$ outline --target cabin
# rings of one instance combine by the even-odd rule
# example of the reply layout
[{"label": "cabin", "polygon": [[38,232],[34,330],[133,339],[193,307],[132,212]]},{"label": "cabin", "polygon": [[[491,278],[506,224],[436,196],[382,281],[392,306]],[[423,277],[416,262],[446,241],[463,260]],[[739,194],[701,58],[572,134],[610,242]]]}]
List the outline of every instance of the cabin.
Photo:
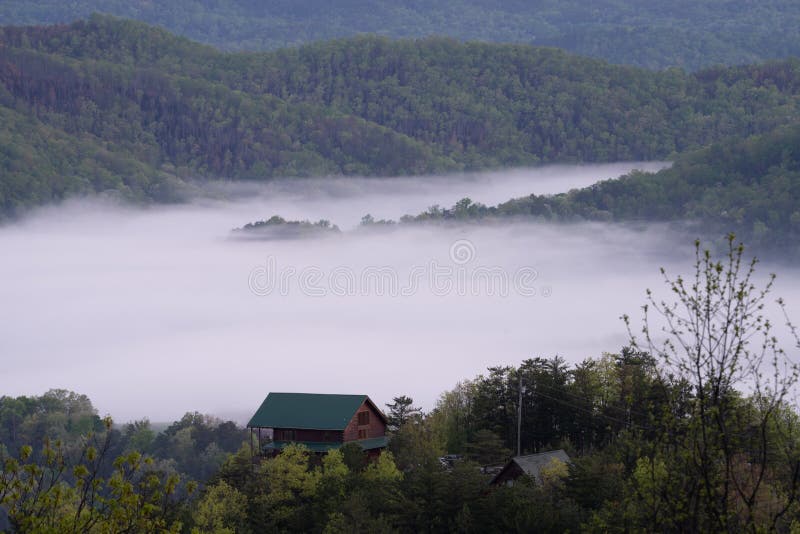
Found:
[{"label": "cabin", "polygon": [[314,453],[323,454],[352,442],[358,444],[373,458],[378,456],[388,443],[386,432],[387,418],[367,395],[314,394],[306,393],[270,393],[247,424],[251,434],[251,443],[257,442],[259,456],[274,456],[289,444],[302,444]]},{"label": "cabin", "polygon": [[564,450],[560,449],[552,451],[529,455],[517,456],[511,459],[491,480],[491,484],[496,485],[512,485],[521,476],[526,475],[532,478],[536,483],[541,484],[542,480],[541,473],[543,468],[550,466],[554,462],[570,463],[570,458]]}]

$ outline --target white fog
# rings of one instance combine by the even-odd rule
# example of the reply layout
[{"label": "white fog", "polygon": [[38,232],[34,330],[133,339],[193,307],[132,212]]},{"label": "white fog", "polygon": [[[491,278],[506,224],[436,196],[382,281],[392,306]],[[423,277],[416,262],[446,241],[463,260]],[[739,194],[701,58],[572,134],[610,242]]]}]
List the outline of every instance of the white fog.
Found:
[{"label": "white fog", "polygon": [[[464,196],[489,205],[532,193],[556,193],[622,174],[633,168],[656,170],[662,163],[547,168],[457,177],[386,179],[293,180],[266,185],[214,186],[215,200],[207,198],[183,205],[138,208],[97,200],[76,200],[35,211],[17,223],[0,227],[0,352],[4,360],[2,378],[5,395],[38,395],[51,388],[66,388],[87,394],[99,409],[121,421],[147,417],[155,421],[171,421],[192,410],[245,420],[270,390],[368,394],[380,405],[404,393],[429,410],[440,393],[494,365],[515,364],[528,357],[560,355],[572,362],[618,350],[628,339],[620,314],[637,315],[647,287],[661,288],[660,266],[674,273],[690,271],[692,245],[661,226],[506,224],[454,226],[415,226],[387,232],[353,231],[364,214],[393,219],[437,205],[449,206]],[[230,229],[277,214],[289,219],[328,219],[342,228],[344,234],[321,239],[246,241],[229,239]],[[458,277],[477,268],[496,268],[511,280],[507,296],[491,295],[481,287],[458,291]],[[401,285],[392,295],[360,285],[363,273],[387,267]],[[797,275],[781,268],[775,294],[786,296],[791,311],[800,309]],[[412,289],[413,272],[427,272],[436,267],[450,268],[452,287],[433,288],[423,276]],[[269,292],[258,275],[269,268],[286,277],[288,286]],[[344,294],[329,285],[333,274],[351,273],[357,284]],[[521,272],[537,274],[525,280],[525,295],[512,278]],[[468,256],[454,263],[455,246],[467,249]],[[316,280],[299,280],[302,272],[319,274]]]}]

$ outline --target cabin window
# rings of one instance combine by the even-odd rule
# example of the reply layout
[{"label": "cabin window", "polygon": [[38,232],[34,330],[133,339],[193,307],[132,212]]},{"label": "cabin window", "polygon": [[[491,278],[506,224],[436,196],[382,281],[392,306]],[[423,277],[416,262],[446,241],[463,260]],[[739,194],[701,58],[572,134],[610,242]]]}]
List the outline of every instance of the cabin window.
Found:
[{"label": "cabin window", "polygon": [[358,430],[358,439],[367,439],[367,430],[365,429],[362,429]]},{"label": "cabin window", "polygon": [[296,439],[295,432],[294,430],[283,430],[282,432],[282,436],[283,440],[288,441],[293,441]]},{"label": "cabin window", "polygon": [[363,412],[359,412],[358,415],[358,425],[360,426],[369,424],[369,413],[370,412],[367,411]]}]

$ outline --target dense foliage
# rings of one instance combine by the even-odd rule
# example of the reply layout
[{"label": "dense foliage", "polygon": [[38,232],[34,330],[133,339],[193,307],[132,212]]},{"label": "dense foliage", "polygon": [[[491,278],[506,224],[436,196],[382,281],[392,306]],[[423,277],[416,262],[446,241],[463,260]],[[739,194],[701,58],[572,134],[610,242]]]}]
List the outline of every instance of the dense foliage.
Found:
[{"label": "dense foliage", "polygon": [[[180,478],[176,475],[167,473],[155,466],[152,458],[143,458],[140,453],[134,451],[112,459],[109,455],[112,443],[111,420],[107,418],[105,438],[99,440],[90,432],[72,452],[59,440],[52,443],[46,439],[41,449],[41,460],[34,456],[32,447],[23,445],[17,456],[7,454],[0,448],[0,526],[3,532],[61,533],[74,532],[90,533],[113,532],[164,532],[177,533],[181,531],[181,522],[177,519],[184,505],[176,494]],[[186,486],[188,492],[194,491],[194,483]]]},{"label": "dense foliage", "polygon": [[660,159],[728,137],[763,133],[799,118],[800,64],[796,60],[746,67],[708,70],[692,75],[676,70],[655,73],[571,56],[556,50],[516,45],[464,44],[442,38],[396,42],[374,37],[363,37],[262,54],[224,54],[140,23],[98,16],[69,26],[0,29],[0,170],[0,211],[7,213],[69,194],[110,190],[130,198],[168,200],[179,196],[183,179],[204,176],[248,179],[325,174],[392,175],[555,162],[594,162]]},{"label": "dense foliage", "polygon": [[263,50],[364,33],[375,33],[393,37],[424,37],[430,35],[444,35],[462,39],[560,46],[576,53],[603,58],[613,62],[659,68],[678,65],[692,69],[722,63],[739,64],[800,54],[800,7],[790,0],[751,2],[669,0],[660,2],[645,0],[608,0],[589,2],[582,0],[552,0],[489,2],[482,0],[449,0],[437,2],[366,0],[288,2],[284,0],[231,0],[211,2],[192,0],[79,0],[66,3],[52,0],[6,0],[0,7],[0,24],[41,24],[72,21],[99,12],[140,20],[167,28],[176,33],[229,50]]},{"label": "dense foliage", "polygon": [[232,230],[234,237],[269,239],[290,239],[306,237],[314,237],[341,233],[337,225],[331,225],[330,221],[324,219],[314,222],[306,220],[299,221],[293,220],[286,220],[278,215],[274,215],[268,219],[248,223],[241,227]]},{"label": "dense foliage", "polygon": [[34,445],[30,452],[34,460],[45,456],[43,445],[48,442],[60,442],[67,454],[75,454],[84,444],[83,436],[90,432],[109,441],[106,457],[107,463],[100,466],[102,476],[111,473],[111,461],[115,457],[135,452],[151,455],[157,462],[157,467],[165,472],[202,481],[214,474],[230,453],[237,451],[248,435],[234,423],[195,413],[189,413],[160,432],[155,431],[148,420],[137,421],[108,429],[87,396],[64,390],[52,390],[40,396],[0,397],[0,450],[17,455],[27,446]]}]

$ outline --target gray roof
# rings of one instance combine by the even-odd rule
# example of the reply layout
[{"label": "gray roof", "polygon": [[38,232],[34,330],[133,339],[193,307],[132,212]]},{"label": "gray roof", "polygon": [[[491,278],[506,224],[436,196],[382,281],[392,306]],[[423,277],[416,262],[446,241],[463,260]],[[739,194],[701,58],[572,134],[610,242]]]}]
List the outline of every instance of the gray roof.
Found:
[{"label": "gray roof", "polygon": [[543,467],[547,466],[554,458],[566,464],[571,460],[564,450],[560,449],[552,451],[535,454],[514,457],[512,461],[516,463],[526,474],[535,478],[539,477],[540,471]]}]

